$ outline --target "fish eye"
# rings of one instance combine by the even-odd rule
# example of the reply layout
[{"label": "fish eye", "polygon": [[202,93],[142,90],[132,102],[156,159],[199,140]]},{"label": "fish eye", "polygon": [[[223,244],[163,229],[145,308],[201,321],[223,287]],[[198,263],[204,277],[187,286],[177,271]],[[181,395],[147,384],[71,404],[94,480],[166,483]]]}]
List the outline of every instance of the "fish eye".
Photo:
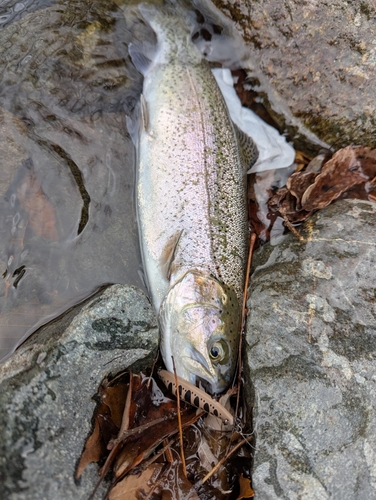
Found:
[{"label": "fish eye", "polygon": [[228,349],[226,343],[223,341],[215,341],[210,348],[209,353],[211,359],[216,363],[221,362],[226,358],[226,356]]}]

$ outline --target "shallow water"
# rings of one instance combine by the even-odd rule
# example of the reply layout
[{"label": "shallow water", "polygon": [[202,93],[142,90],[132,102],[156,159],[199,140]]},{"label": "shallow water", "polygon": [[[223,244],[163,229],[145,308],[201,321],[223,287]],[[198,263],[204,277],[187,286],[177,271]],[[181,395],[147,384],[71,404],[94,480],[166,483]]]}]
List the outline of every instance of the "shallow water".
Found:
[{"label": "shallow water", "polygon": [[1,59],[0,65],[0,145],[2,156],[0,179],[0,327],[0,358],[4,357],[23,339],[39,326],[106,283],[127,283],[143,287],[140,275],[141,263],[133,198],[135,158],[134,147],[126,128],[126,115],[131,113],[142,89],[142,78],[127,57],[124,13],[112,2],[59,1],[46,3],[36,2],[2,4],[0,16],[3,26],[0,32]]}]

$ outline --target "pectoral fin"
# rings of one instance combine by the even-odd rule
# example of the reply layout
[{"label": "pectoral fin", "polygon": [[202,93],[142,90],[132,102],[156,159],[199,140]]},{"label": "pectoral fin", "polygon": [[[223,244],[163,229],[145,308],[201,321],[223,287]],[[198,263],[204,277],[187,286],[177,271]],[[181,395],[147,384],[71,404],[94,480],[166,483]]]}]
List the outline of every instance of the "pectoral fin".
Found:
[{"label": "pectoral fin", "polygon": [[258,158],[259,154],[258,150],[256,145],[250,136],[249,136],[234,123],[234,126],[238,141],[241,162],[245,173],[255,164]]},{"label": "pectoral fin", "polygon": [[152,63],[156,51],[156,47],[148,42],[143,42],[129,43],[128,48],[129,54],[133,63],[139,72],[145,76],[148,70]]},{"label": "pectoral fin", "polygon": [[167,280],[170,280],[171,275],[173,271],[174,266],[174,262],[181,237],[183,233],[183,229],[182,231],[176,233],[170,240],[166,245],[163,251],[161,256],[160,263],[163,274]]}]

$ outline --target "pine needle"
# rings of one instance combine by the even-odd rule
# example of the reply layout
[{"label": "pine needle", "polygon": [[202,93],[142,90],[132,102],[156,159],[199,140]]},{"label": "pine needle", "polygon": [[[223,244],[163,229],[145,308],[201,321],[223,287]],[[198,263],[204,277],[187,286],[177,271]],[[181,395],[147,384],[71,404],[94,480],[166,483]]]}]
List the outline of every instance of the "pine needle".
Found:
[{"label": "pine needle", "polygon": [[184,453],[183,442],[183,435],[181,419],[180,408],[180,395],[178,379],[177,377],[175,364],[173,356],[171,356],[173,365],[175,379],[176,389],[178,416],[179,435],[180,443],[181,457],[182,463],[184,476],[187,477],[186,465]]}]

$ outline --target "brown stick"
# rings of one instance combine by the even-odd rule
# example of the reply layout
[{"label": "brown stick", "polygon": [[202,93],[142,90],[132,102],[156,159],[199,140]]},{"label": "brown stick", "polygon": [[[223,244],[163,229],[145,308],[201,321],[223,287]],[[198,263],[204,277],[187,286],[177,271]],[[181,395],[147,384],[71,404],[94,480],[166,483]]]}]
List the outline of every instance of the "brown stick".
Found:
[{"label": "brown stick", "polygon": [[177,413],[178,418],[179,434],[181,457],[184,475],[187,477],[186,465],[184,453],[183,442],[183,436],[181,420],[180,407],[180,394],[178,381],[175,364],[173,356],[171,356],[173,365],[175,379],[175,383],[177,388],[176,394],[177,400],[177,405],[178,415]]},{"label": "brown stick", "polygon": [[245,438],[232,448],[216,465],[207,475],[203,478],[202,483],[203,484],[219,469],[234,452],[247,442],[249,442],[252,438],[253,440],[253,436],[248,436],[250,437]]},{"label": "brown stick", "polygon": [[257,238],[255,233],[251,233],[250,242],[248,257],[246,275],[244,290],[243,299],[242,319],[241,326],[241,331],[239,343],[238,356],[238,378],[237,382],[238,388],[236,404],[235,417],[236,418],[238,413],[240,394],[241,381],[242,371],[242,344],[244,332],[246,316],[246,307],[248,296],[248,290],[250,270],[251,266],[254,247]]},{"label": "brown stick", "polygon": [[149,389],[153,374],[156,362],[157,362],[159,355],[158,355],[154,358],[151,370],[150,376],[147,383],[147,388]]},{"label": "brown stick", "polygon": [[174,443],[175,439],[174,440],[170,440],[170,442],[166,439],[163,441],[164,447],[162,450],[163,453],[165,453],[167,462],[171,464],[173,462],[173,458],[171,449],[171,445]]},{"label": "brown stick", "polygon": [[156,425],[164,421],[171,419],[175,417],[175,415],[172,417],[161,417],[150,422],[129,430],[124,431],[122,435],[119,435],[119,437],[111,441],[110,442],[112,446],[114,446],[119,443],[123,441],[128,437],[134,434],[140,433],[147,429]]}]

